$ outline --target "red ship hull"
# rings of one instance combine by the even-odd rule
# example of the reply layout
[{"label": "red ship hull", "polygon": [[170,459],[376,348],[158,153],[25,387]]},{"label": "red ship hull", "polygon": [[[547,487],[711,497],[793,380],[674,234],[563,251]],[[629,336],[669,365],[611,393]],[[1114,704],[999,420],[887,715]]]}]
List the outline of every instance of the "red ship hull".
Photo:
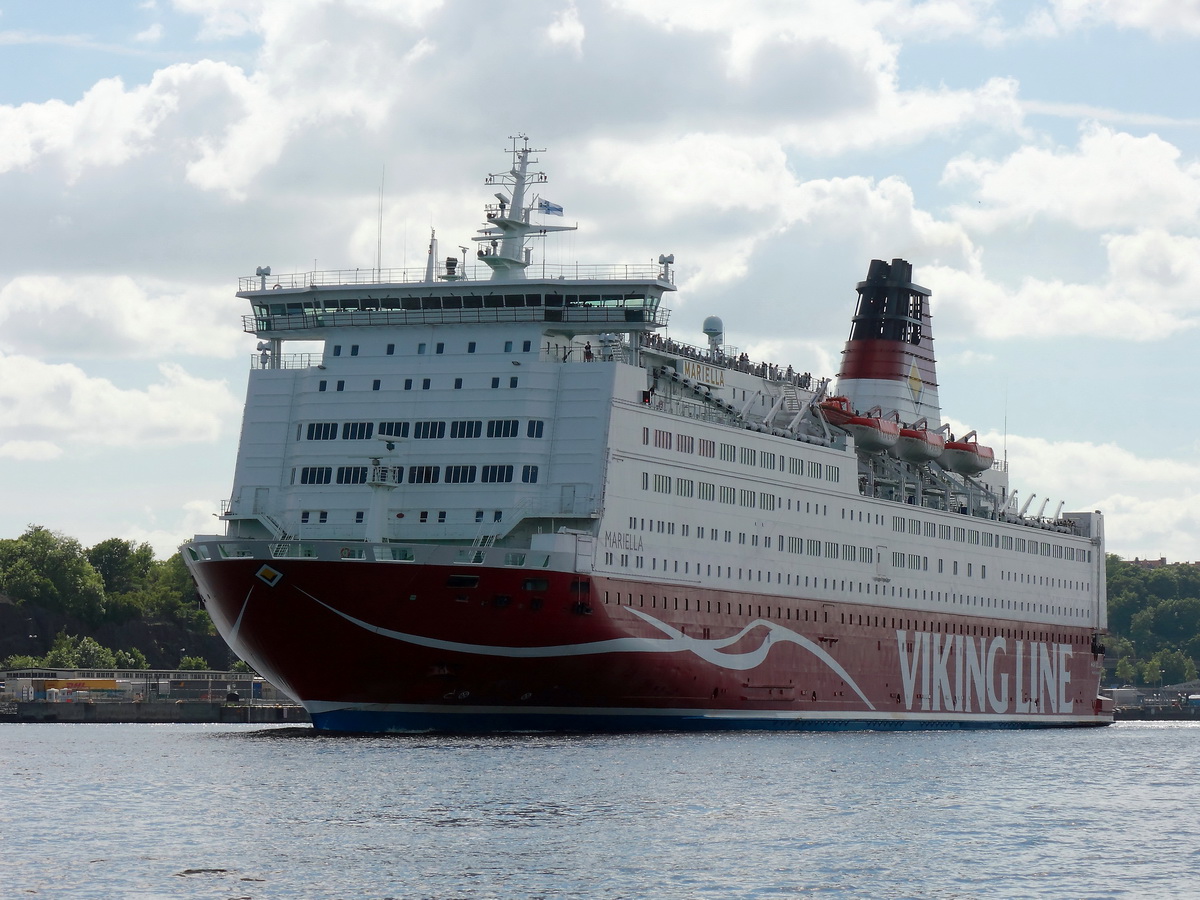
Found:
[{"label": "red ship hull", "polygon": [[1096,700],[1100,666],[1085,629],[1032,631],[985,617],[923,613],[864,604],[832,603],[676,585],[641,583],[527,568],[407,565],[361,560],[273,559],[261,557],[187,560],[213,620],[233,649],[264,675],[305,704],[318,728],[346,731],[456,731],[704,728],[840,729],[857,728],[1035,727],[1106,724],[1112,719]]}]

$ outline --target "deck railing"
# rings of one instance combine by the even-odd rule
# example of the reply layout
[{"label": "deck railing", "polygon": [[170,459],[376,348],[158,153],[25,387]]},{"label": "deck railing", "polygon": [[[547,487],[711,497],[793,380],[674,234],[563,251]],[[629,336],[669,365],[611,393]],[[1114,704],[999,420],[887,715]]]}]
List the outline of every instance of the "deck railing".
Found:
[{"label": "deck railing", "polygon": [[[307,290],[311,288],[368,285],[436,284],[443,285],[472,284],[522,284],[511,280],[492,281],[490,269],[485,265],[472,263],[459,267],[454,279],[443,278],[444,272],[438,272],[433,282],[427,281],[425,268],[363,268],[305,272],[263,276],[239,277],[239,292],[253,292],[279,290]],[[525,271],[525,280],[640,281],[650,280],[673,284],[673,272],[664,272],[663,267],[651,263],[635,264],[545,264],[531,264]]]}]

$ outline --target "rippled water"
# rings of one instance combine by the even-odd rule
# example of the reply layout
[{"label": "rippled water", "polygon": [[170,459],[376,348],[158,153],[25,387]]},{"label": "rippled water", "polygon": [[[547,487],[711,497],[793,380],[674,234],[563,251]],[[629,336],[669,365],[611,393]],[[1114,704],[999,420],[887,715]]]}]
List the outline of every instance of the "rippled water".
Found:
[{"label": "rippled water", "polygon": [[1198,726],[1127,723],[1104,729],[1037,732],[657,735],[578,737],[332,737],[301,729],[252,726],[0,725],[0,895],[5,897],[204,898],[778,897],[963,898],[1194,897],[1200,894],[1200,791],[1196,786]]}]

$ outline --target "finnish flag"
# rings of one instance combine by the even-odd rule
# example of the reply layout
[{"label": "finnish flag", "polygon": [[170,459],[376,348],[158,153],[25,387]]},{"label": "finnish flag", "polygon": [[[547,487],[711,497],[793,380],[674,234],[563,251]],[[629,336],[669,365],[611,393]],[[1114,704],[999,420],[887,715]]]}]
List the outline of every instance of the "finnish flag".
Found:
[{"label": "finnish flag", "polygon": [[563,216],[563,207],[544,199],[540,199],[538,203],[538,209],[542,214],[549,215]]}]

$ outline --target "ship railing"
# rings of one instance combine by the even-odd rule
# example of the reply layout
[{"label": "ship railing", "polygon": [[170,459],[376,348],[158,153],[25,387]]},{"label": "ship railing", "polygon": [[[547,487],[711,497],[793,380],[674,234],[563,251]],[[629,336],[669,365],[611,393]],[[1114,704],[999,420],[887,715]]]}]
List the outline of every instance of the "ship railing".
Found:
[{"label": "ship railing", "polygon": [[[432,282],[427,279],[425,267],[390,268],[363,268],[317,271],[239,278],[239,292],[253,292],[279,290],[305,290],[315,287],[408,284],[512,284],[517,282],[492,280],[490,268],[474,261],[458,267],[455,278],[436,277]],[[535,263],[525,269],[525,280],[589,281],[658,281],[673,283],[673,272],[664,274],[663,267],[651,263],[629,264],[563,264]]]},{"label": "ship railing", "polygon": [[676,341],[657,333],[645,333],[641,339],[641,346],[645,350],[748,374],[771,381],[788,383],[803,390],[812,390],[817,381],[810,372],[801,373],[794,370],[791,366],[783,367],[765,361],[753,362],[746,353],[739,353],[736,347],[725,345],[713,349]]},{"label": "ship railing", "polygon": [[277,357],[278,363],[276,365],[270,353],[264,352],[251,356],[251,369],[302,369],[314,367],[322,363],[322,355],[314,353],[295,353],[281,354]]},{"label": "ship railing", "polygon": [[666,326],[670,310],[645,307],[611,307],[578,305],[561,308],[499,308],[487,309],[317,311],[286,315],[243,315],[243,328],[246,333],[263,334],[337,327],[359,327],[449,324],[482,324],[516,322],[543,322],[592,327],[597,331],[641,330]]}]

